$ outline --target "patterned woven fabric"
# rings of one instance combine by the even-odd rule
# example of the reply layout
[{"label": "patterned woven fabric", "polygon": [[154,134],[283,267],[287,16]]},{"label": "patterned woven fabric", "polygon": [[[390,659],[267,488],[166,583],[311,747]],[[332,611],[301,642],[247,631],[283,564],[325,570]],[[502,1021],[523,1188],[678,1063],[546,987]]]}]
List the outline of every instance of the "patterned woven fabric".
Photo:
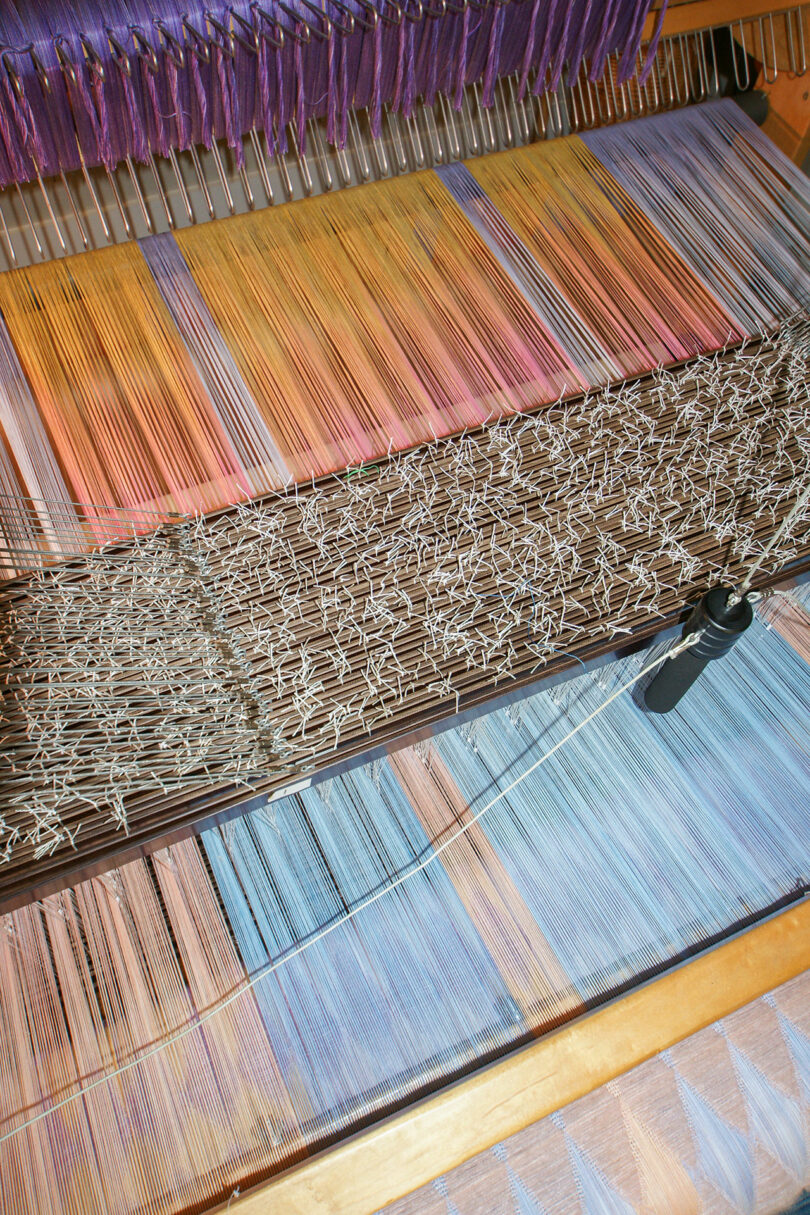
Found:
[{"label": "patterned woven fabric", "polygon": [[805,974],[473,1159],[386,1209],[384,1215],[633,1215],[769,1215],[790,1206],[810,1180],[810,971]]}]

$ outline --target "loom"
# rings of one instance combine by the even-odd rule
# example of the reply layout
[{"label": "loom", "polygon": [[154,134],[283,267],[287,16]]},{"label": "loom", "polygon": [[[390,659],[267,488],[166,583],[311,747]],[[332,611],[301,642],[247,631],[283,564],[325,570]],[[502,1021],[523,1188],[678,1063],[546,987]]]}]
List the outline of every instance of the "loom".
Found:
[{"label": "loom", "polygon": [[[810,186],[797,165],[807,153],[807,6],[613,0],[284,0],[189,7],[169,1],[68,6],[0,4],[0,1208],[11,1213],[351,1212],[630,1211],[777,1210],[809,1183],[810,1026],[806,1014],[810,832],[808,821],[810,370]],[[711,628],[692,606],[724,586]],[[705,653],[686,648],[697,623]]]}]

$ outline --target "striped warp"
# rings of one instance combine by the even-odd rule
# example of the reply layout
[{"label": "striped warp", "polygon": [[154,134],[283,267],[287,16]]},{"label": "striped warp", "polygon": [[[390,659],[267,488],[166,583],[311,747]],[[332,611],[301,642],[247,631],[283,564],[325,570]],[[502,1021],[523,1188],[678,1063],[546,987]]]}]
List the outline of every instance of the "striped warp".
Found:
[{"label": "striped warp", "polygon": [[[772,328],[809,302],[806,265],[810,199],[807,181],[731,102],[723,101],[574,137],[263,211],[0,275],[0,493],[38,501],[44,552],[59,553],[59,536],[94,518],[92,509],[65,506],[71,502],[137,512],[210,510],[520,411],[699,355]],[[13,533],[13,511],[0,505],[0,528]]]},{"label": "striped warp", "polygon": [[[170,1212],[227,1198],[238,1183],[272,1172],[493,1055],[553,1027],[780,900],[796,897],[810,879],[810,830],[807,813],[810,667],[778,630],[784,614],[808,636],[807,586],[753,627],[665,719],[644,714],[629,695],[620,699],[431,861],[435,849],[646,662],[638,653],[289,797],[0,918],[0,1196],[9,1215],[38,1210],[68,1213]],[[777,1107],[743,1059],[756,1117],[771,1110],[773,1136],[782,1135]],[[698,1060],[680,1066],[684,1082],[703,1092]],[[564,1127],[579,1144],[576,1118],[566,1112]],[[699,1149],[711,1154],[722,1129],[716,1128]],[[27,1124],[58,1100],[67,1102],[32,1125]],[[347,919],[371,893],[383,896]]]}]

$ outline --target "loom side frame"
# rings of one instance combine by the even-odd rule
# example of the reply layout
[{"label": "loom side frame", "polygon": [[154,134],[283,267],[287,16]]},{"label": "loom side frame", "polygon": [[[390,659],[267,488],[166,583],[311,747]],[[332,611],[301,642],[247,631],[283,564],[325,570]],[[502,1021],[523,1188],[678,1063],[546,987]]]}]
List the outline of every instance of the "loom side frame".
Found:
[{"label": "loom side frame", "polygon": [[[704,30],[734,22],[753,20],[797,8],[797,0],[734,0],[733,15],[729,15],[729,0],[691,0],[685,3],[669,3],[662,27],[662,37]],[[652,36],[658,16],[658,8],[648,15],[643,28],[642,41],[648,41]]]}]

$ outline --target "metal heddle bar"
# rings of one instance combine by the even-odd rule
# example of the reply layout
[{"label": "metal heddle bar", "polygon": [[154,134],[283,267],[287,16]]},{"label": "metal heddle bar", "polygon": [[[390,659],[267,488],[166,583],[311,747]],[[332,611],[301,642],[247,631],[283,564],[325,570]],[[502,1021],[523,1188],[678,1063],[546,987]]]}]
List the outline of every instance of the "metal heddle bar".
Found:
[{"label": "metal heddle bar", "polygon": [[[601,80],[593,83],[584,64],[573,81],[566,76],[556,92],[545,91],[532,74],[526,97],[519,99],[519,74],[497,81],[491,110],[483,108],[480,83],[467,86],[457,109],[453,98],[440,93],[433,108],[419,101],[410,119],[386,108],[381,135],[374,138],[367,109],[350,112],[347,144],[343,150],[328,143],[325,120],[309,119],[303,132],[290,122],[287,153],[269,154],[263,134],[251,129],[243,140],[244,164],[238,167],[232,150],[223,144],[150,156],[143,165],[128,157],[114,172],[88,167],[0,191],[0,271],[187,226],[241,212],[406,173],[685,106],[719,96],[728,85],[741,91],[751,86],[748,55],[762,62],[765,81],[772,82],[780,72],[802,77],[808,69],[802,5],[779,13],[661,38],[654,66],[644,84],[639,83],[646,47],[640,51],[632,78],[618,84],[618,55],[609,56]],[[732,38],[739,49],[732,57],[734,80],[724,79],[718,53],[722,38]],[[779,63],[775,48],[783,33],[789,62]]]}]

